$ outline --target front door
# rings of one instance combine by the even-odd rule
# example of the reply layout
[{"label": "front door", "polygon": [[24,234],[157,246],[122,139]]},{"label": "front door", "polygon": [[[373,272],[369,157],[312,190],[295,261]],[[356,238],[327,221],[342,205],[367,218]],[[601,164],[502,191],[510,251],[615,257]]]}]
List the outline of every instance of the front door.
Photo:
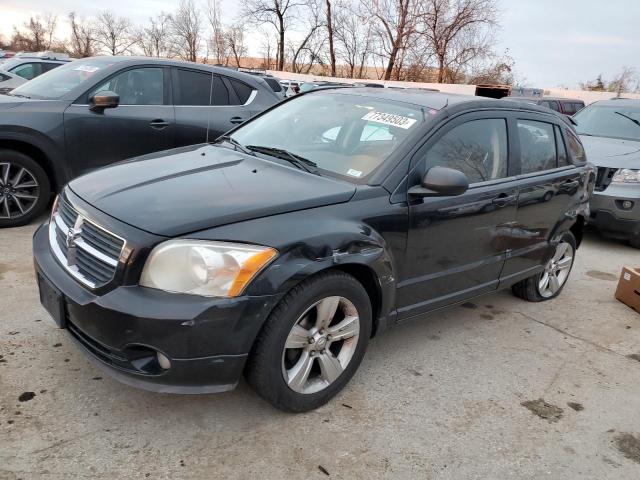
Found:
[{"label": "front door", "polygon": [[[143,67],[129,69],[116,74],[107,81],[95,86],[83,99],[69,106],[64,113],[64,120],[67,154],[71,168],[71,172],[74,177],[102,166],[122,160],[145,154],[168,149],[174,147],[174,111],[170,101],[168,85],[169,76],[162,67]],[[93,94],[108,90],[113,91],[120,96],[120,102],[118,107],[101,111],[92,111],[86,103]]]},{"label": "front door", "polygon": [[409,210],[409,227],[406,257],[398,283],[398,319],[402,319],[496,289],[504,262],[512,226],[516,216],[517,186],[510,162],[507,122],[505,114],[484,112],[464,115],[448,123],[417,153],[417,163],[409,178],[409,187],[418,184],[424,173],[433,166],[442,166],[460,170],[468,176],[470,187],[465,194],[455,197],[408,198]]}]

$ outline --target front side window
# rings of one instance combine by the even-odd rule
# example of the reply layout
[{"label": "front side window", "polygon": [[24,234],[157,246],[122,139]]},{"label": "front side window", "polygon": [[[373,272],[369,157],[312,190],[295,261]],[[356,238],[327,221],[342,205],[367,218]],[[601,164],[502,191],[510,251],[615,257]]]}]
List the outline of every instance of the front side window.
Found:
[{"label": "front side window", "polygon": [[113,91],[119,95],[121,105],[162,105],[164,98],[164,83],[163,70],[160,68],[138,68],[128,70],[113,77],[94,90],[90,96],[102,91]]},{"label": "front side window", "polygon": [[506,119],[482,119],[470,121],[455,127],[438,140],[426,153],[426,172],[430,167],[441,166],[456,169],[466,174],[470,184],[507,177],[508,167]]},{"label": "front side window", "polygon": [[377,168],[426,120],[420,107],[390,100],[328,91],[298,97],[270,111],[241,127],[233,133],[232,138],[245,146],[259,146],[285,150],[315,163],[320,171],[332,172],[353,179],[363,179]]},{"label": "front side window", "polygon": [[524,174],[543,171],[556,168],[557,164],[556,143],[553,126],[552,124],[542,122],[527,120],[518,120],[517,124],[520,144],[521,162],[521,173]]},{"label": "front side window", "polygon": [[38,76],[42,73],[42,69],[40,63],[28,63],[19,66],[11,70],[11,72],[27,80],[30,80]]},{"label": "front side window", "polygon": [[603,105],[595,103],[581,110],[573,117],[577,123],[576,130],[580,135],[597,136],[640,141],[640,107],[628,105],[623,101],[615,101],[621,103],[612,105]]}]

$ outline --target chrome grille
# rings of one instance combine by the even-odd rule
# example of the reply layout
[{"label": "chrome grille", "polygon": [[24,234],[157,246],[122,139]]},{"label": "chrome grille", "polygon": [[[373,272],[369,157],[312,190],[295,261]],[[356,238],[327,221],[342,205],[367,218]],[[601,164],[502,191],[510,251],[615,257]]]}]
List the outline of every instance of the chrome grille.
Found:
[{"label": "chrome grille", "polygon": [[67,270],[75,278],[92,289],[103,286],[113,279],[125,245],[125,240],[106,230],[77,212],[61,194],[57,206],[53,211],[49,227],[49,237],[51,249],[58,260]]}]

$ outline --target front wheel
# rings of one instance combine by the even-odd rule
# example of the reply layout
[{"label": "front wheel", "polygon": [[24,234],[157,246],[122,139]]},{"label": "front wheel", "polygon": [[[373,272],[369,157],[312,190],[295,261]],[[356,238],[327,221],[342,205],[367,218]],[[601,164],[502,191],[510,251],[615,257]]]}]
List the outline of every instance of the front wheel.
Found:
[{"label": "front wheel", "polygon": [[576,240],[572,233],[566,232],[557,245],[553,256],[549,259],[542,272],[532,277],[526,279],[512,286],[512,290],[515,296],[533,302],[537,302],[549,300],[559,295],[566,284],[572,268],[575,256],[576,248]]},{"label": "front wheel", "polygon": [[372,317],[370,300],[362,285],[354,278],[342,272],[327,272],[305,281],[292,289],[281,301],[268,318],[255,344],[246,369],[247,380],[258,394],[279,409],[290,412],[302,412],[314,409],[326,403],[346,385],[357,369],[364,355],[371,332]]},{"label": "front wheel", "polygon": [[43,168],[31,158],[19,152],[8,150],[0,150],[0,227],[14,227],[24,225],[30,222],[44,211],[49,200],[50,192],[50,182]]}]

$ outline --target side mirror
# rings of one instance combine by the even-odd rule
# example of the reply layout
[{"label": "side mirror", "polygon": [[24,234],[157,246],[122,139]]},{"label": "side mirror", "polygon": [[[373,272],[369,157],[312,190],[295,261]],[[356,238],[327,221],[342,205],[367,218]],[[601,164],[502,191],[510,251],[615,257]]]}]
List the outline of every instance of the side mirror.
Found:
[{"label": "side mirror", "polygon": [[108,108],[114,108],[118,107],[119,103],[119,95],[112,91],[100,91],[94,95],[89,99],[90,105],[90,109],[93,111],[102,111]]},{"label": "side mirror", "polygon": [[447,196],[457,196],[466,192],[469,186],[468,179],[464,173],[457,170],[439,166],[434,166],[427,171],[423,178],[421,185],[410,188],[408,193],[413,196],[424,197]]}]

